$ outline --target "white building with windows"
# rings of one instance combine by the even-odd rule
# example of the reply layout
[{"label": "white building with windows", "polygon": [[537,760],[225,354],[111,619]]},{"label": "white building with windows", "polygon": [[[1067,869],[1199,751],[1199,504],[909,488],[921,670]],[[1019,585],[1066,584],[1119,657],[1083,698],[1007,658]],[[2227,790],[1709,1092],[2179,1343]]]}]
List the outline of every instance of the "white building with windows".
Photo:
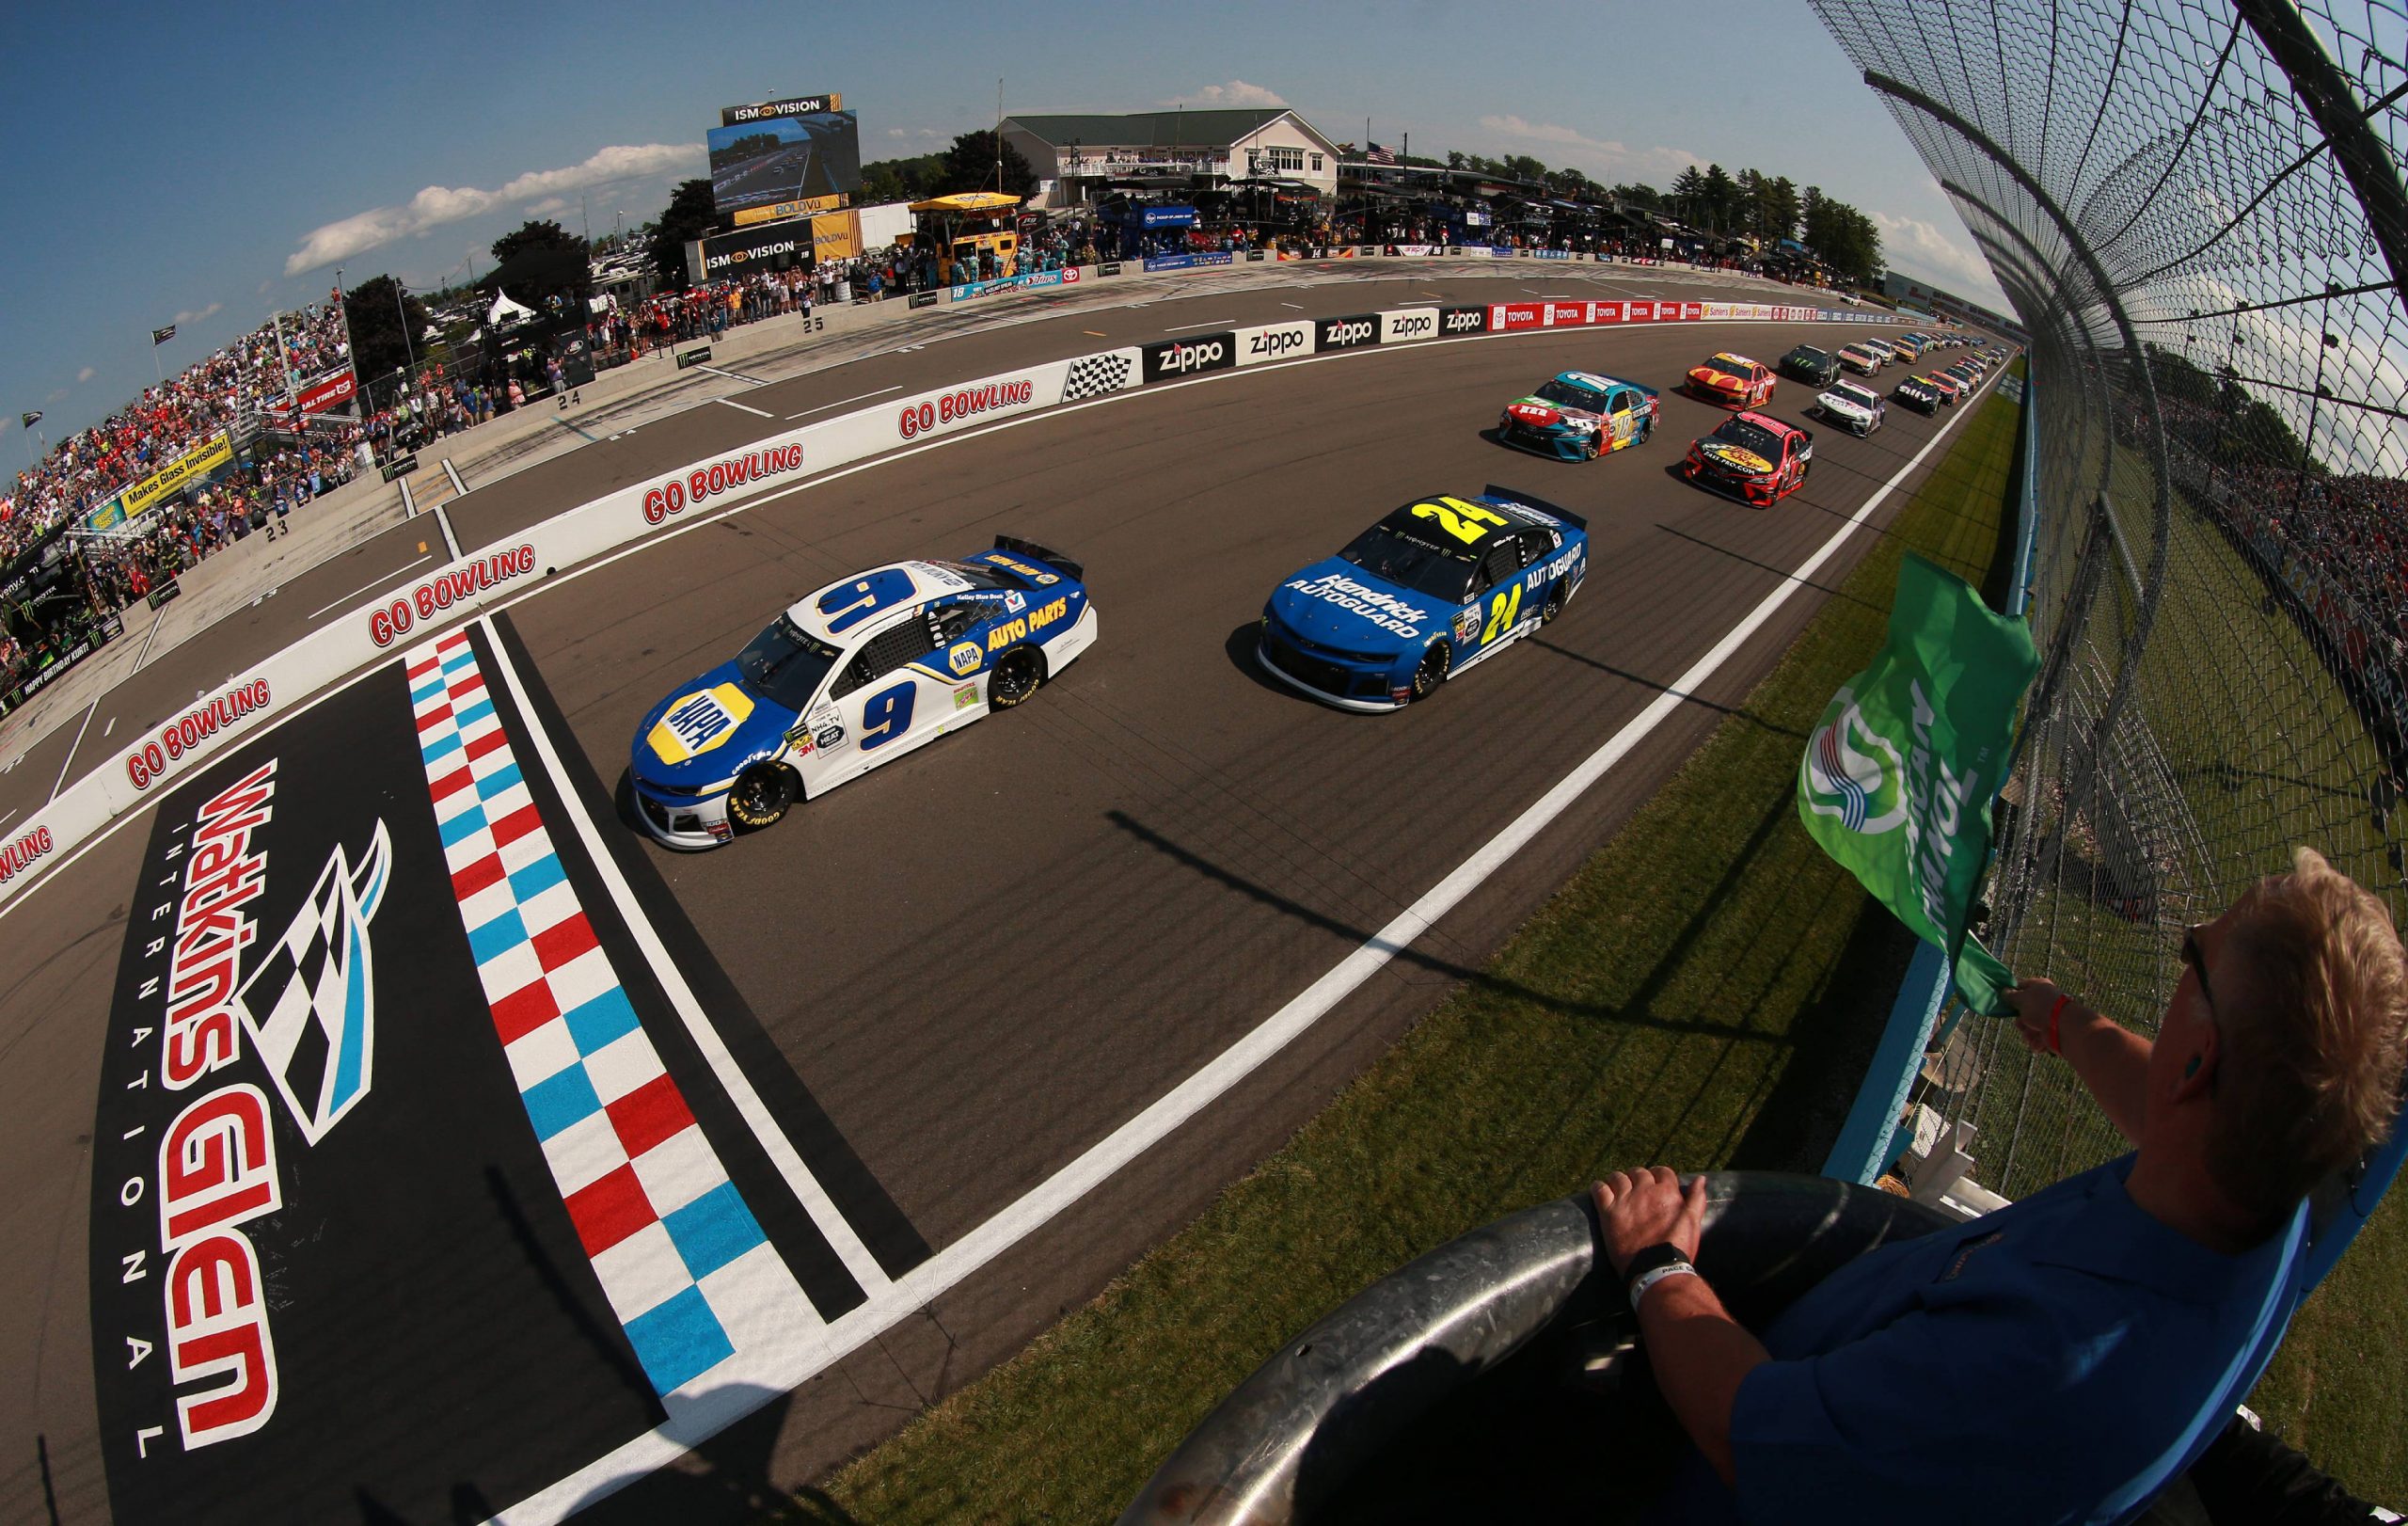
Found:
[{"label": "white building with windows", "polygon": [[1004,119],[1003,136],[1028,160],[1039,183],[1034,206],[1059,207],[1089,204],[1116,189],[1201,189],[1227,183],[1282,183],[1326,197],[1335,195],[1338,179],[1339,148],[1291,109],[1262,108],[1164,111],[1126,115],[1019,115]]}]

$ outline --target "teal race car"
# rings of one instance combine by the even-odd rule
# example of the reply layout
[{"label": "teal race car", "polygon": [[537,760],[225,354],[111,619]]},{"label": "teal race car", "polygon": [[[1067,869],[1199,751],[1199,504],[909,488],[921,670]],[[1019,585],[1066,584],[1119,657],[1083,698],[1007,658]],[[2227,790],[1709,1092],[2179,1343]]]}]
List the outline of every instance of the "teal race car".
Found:
[{"label": "teal race car", "polygon": [[1567,371],[1547,381],[1533,392],[1507,405],[1501,417],[1498,436],[1500,442],[1561,460],[1592,460],[1603,454],[1644,442],[1651,435],[1659,412],[1657,390],[1624,379],[1578,371]]}]

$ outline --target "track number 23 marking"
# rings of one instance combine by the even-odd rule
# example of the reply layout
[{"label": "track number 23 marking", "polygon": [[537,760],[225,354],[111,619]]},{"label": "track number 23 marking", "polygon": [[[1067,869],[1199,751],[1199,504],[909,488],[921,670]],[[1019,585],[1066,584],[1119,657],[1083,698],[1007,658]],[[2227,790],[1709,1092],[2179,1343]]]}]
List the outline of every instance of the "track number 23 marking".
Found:
[{"label": "track number 23 marking", "polygon": [[1434,501],[1416,503],[1411,512],[1415,517],[1434,519],[1450,534],[1468,544],[1476,544],[1488,534],[1491,527],[1507,525],[1508,520],[1489,508],[1448,496]]}]

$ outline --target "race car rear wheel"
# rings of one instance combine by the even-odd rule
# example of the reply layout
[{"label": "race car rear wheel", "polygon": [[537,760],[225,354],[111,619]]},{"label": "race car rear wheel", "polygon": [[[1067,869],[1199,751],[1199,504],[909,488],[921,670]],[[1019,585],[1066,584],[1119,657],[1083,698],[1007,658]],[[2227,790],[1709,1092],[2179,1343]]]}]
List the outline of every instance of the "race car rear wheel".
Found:
[{"label": "race car rear wheel", "polygon": [[1542,608],[1541,622],[1543,626],[1553,622],[1560,612],[1568,596],[1564,582],[1559,580],[1550,589]]},{"label": "race car rear wheel", "polygon": [[1414,672],[1411,688],[1411,698],[1416,701],[1428,697],[1446,678],[1450,667],[1451,650],[1448,642],[1442,639],[1432,644]]},{"label": "race car rear wheel", "polygon": [[1042,655],[1031,646],[1019,646],[1006,651],[998,661],[989,679],[988,701],[990,708],[998,710],[1011,707],[1021,703],[1036,691],[1045,677]]},{"label": "race car rear wheel", "polygon": [[760,830],[776,824],[790,809],[798,791],[798,780],[792,771],[779,764],[764,763],[748,768],[737,778],[728,797],[728,814],[731,819],[748,830]]}]

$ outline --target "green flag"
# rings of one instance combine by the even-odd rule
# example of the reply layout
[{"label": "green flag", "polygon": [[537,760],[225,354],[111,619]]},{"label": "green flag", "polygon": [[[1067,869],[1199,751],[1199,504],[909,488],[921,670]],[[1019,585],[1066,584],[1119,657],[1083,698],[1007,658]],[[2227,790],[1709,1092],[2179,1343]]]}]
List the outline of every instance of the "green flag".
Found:
[{"label": "green flag", "polygon": [[1885,647],[1866,669],[1838,691],[1809,739],[1798,777],[1800,818],[1814,839],[1919,936],[1951,955],[1958,992],[1977,1011],[2003,1015],[2011,973],[1965,931],[1970,907],[1988,861],[1991,801],[2003,780],[2020,701],[2038,663],[2025,622],[1992,613],[1969,584],[1911,553],[1902,564]]}]

